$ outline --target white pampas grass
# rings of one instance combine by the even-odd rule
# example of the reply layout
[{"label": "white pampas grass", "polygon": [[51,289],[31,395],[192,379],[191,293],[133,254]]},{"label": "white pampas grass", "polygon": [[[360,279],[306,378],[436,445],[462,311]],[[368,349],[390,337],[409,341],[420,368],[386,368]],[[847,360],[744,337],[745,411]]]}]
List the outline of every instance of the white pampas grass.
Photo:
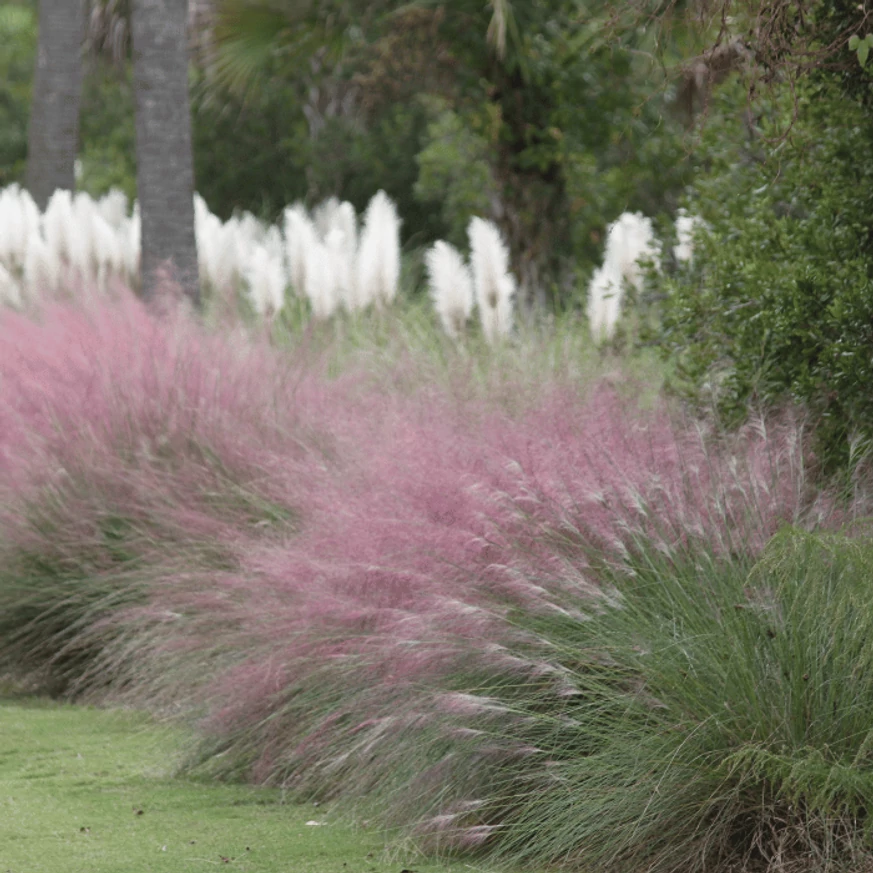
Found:
[{"label": "white pampas grass", "polygon": [[400,222],[394,202],[383,191],[379,191],[372,198],[365,213],[356,262],[356,290],[353,308],[364,308],[372,303],[383,304],[391,303],[396,297],[400,274]]},{"label": "white pampas grass", "polygon": [[706,223],[698,216],[689,215],[685,209],[679,209],[675,223],[677,243],[673,248],[674,259],[678,263],[688,263],[693,259],[694,237],[696,230],[706,228]]},{"label": "white pampas grass", "polygon": [[474,287],[484,335],[489,344],[494,344],[511,333],[513,322],[513,299],[516,289],[516,282],[509,270],[509,252],[496,225],[489,221],[474,216],[468,226]]},{"label": "white pampas grass", "polygon": [[41,294],[56,292],[60,282],[60,265],[58,260],[53,254],[39,232],[29,238],[24,267],[24,277],[25,293],[31,297],[36,297]]},{"label": "white pampas grass", "polygon": [[308,256],[308,261],[306,283],[306,293],[311,305],[313,316],[318,319],[328,319],[335,313],[339,303],[338,285],[336,272],[330,249],[321,240],[316,240],[313,248]]},{"label": "white pampas grass", "polygon": [[425,253],[425,263],[429,277],[430,292],[433,299],[435,308],[445,331],[452,339],[460,338],[471,315],[474,305],[473,277],[470,270],[457,250],[450,243],[439,241]]},{"label": "white pampas grass", "polygon": [[613,265],[607,262],[595,272],[588,289],[587,314],[591,336],[598,343],[612,338],[620,313],[623,280],[621,274],[617,273]]},{"label": "white pampas grass", "polygon": [[20,188],[16,183],[0,191],[0,260],[10,271],[15,272],[23,266],[29,237],[33,234],[39,232],[40,218],[38,209],[27,191]]},{"label": "white pampas grass", "polygon": [[97,208],[104,220],[114,228],[121,228],[128,217],[128,197],[119,189],[112,189],[103,196],[97,203]]},{"label": "white pampas grass", "polygon": [[21,290],[18,282],[8,270],[0,262],[0,304],[10,305],[17,308],[21,307],[22,303]]},{"label": "white pampas grass", "polygon": [[280,249],[278,255],[266,244],[257,244],[250,255],[245,272],[249,298],[256,313],[271,319],[283,308],[285,300],[285,289],[288,282]]},{"label": "white pampas grass", "polygon": [[58,189],[51,196],[42,217],[42,226],[45,239],[51,253],[61,263],[69,263],[72,252],[76,246],[73,241],[74,231],[74,218],[72,196],[68,190]]},{"label": "white pampas grass", "polygon": [[614,335],[621,308],[625,283],[629,284],[639,292],[643,290],[644,274],[640,261],[653,260],[657,263],[659,251],[650,220],[639,213],[624,213],[609,227],[603,266],[593,275],[589,288],[587,311],[592,338],[597,342],[611,339]]},{"label": "white pampas grass", "polygon": [[291,284],[297,294],[309,296],[307,290],[307,275],[310,268],[309,259],[317,241],[317,233],[304,205],[298,202],[284,211],[284,222],[286,253],[286,257],[289,269]]},{"label": "white pampas grass", "polygon": [[[286,209],[283,227],[267,225],[250,213],[237,214],[223,224],[199,195],[194,195],[195,228],[202,284],[225,300],[246,292],[255,311],[269,318],[282,308],[289,285],[310,300],[314,317],[329,318],[341,304],[352,311],[376,302],[386,305],[396,297],[400,274],[400,221],[394,203],[381,190],[371,199],[359,239],[357,214],[351,204],[332,197],[315,210],[315,221],[300,203]],[[57,293],[69,282],[81,280],[84,288],[104,289],[115,275],[135,286],[139,277],[141,230],[139,204],[135,201],[129,214],[125,193],[114,189],[97,201],[83,193],[56,190],[42,216],[28,193],[15,184],[0,190],[0,265],[3,269],[0,298],[14,305],[37,292]]]}]

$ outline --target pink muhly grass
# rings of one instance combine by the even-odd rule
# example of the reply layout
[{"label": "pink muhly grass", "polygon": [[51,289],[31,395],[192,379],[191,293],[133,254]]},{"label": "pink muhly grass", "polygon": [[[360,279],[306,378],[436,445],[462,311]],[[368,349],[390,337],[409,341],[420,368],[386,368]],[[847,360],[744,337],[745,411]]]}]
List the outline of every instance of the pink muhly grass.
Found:
[{"label": "pink muhly grass", "polygon": [[[548,658],[522,656],[515,635],[506,613],[520,608],[579,620],[600,592],[593,552],[618,562],[641,537],[677,554],[695,537],[727,558],[734,550],[757,550],[783,522],[814,525],[837,517],[832,502],[812,499],[805,480],[803,447],[793,423],[745,432],[732,441],[675,425],[665,410],[644,414],[606,387],[587,395],[556,386],[515,416],[476,400],[454,400],[436,390],[415,397],[367,395],[333,416],[346,460],[323,484],[305,530],[292,540],[264,547],[252,556],[250,594],[227,601],[239,639],[226,648],[246,653],[239,664],[217,676],[207,695],[212,715],[203,723],[209,770],[251,776],[313,796],[396,790],[410,811],[433,797],[462,796],[439,780],[460,778],[455,768],[440,768],[442,724],[458,742],[465,718],[475,721],[465,741],[475,743],[483,716],[500,723],[515,716],[476,690],[475,675],[513,675],[521,686],[535,678],[561,697],[572,697],[573,685]],[[494,748],[488,755],[512,761],[538,754],[534,745]]]},{"label": "pink muhly grass", "polygon": [[[44,306],[38,323],[7,312],[0,320],[0,384],[2,388],[0,487],[5,508],[0,521],[4,629],[20,631],[15,648],[23,662],[48,668],[83,637],[106,626],[111,600],[127,606],[126,589],[139,601],[156,586],[230,570],[240,564],[235,550],[295,525],[298,516],[292,493],[306,490],[307,470],[292,468],[303,450],[293,412],[271,416],[283,369],[264,352],[206,334],[183,314],[154,317],[128,296],[119,302],[82,309],[58,305]],[[31,600],[14,581],[15,573],[35,573]],[[27,627],[5,628],[23,610],[34,618]],[[74,670],[65,662],[63,681],[80,681],[78,661]]]},{"label": "pink muhly grass", "polygon": [[580,622],[600,596],[602,564],[620,565],[641,540],[670,556],[701,542],[716,558],[756,552],[783,523],[811,526],[840,522],[839,505],[810,487],[802,425],[789,417],[726,436],[675,419],[663,404],[646,413],[605,383],[584,389],[553,382],[508,407],[481,392],[428,385],[409,393],[387,379],[353,372],[334,380],[234,337],[211,337],[182,313],[155,317],[127,297],[84,310],[50,305],[37,323],[11,313],[0,317],[0,490],[6,510],[0,518],[0,594],[12,606],[33,606],[2,574],[38,556],[56,570],[47,596],[95,593],[44,628],[54,647],[27,636],[13,654],[105,693],[200,716],[202,766],[210,771],[284,785],[303,795],[374,795],[405,822],[457,814],[456,842],[499,839],[493,810],[458,806],[485,798],[491,778],[513,779],[547,765],[535,732],[514,728],[525,715],[512,701],[531,687],[566,703],[575,688],[557,659],[513,619],[520,613]]}]

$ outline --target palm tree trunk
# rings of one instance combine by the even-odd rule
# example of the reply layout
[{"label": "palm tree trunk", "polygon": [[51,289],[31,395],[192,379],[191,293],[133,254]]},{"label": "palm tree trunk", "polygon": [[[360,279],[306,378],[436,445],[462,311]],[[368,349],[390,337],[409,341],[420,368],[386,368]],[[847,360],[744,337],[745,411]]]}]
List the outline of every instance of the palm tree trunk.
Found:
[{"label": "palm tree trunk", "polygon": [[39,34],[28,135],[27,188],[41,210],[45,207],[52,193],[58,188],[73,190],[75,184],[74,167],[78,144],[78,125],[82,80],[82,50],[85,31],[85,15],[81,0],[39,0]]},{"label": "palm tree trunk", "polygon": [[131,18],[136,126],[137,186],[142,224],[142,250],[141,265],[143,298],[150,301],[161,282],[168,279],[178,284],[199,305],[199,286],[193,203],[194,183],[188,79],[187,0],[133,0]]}]

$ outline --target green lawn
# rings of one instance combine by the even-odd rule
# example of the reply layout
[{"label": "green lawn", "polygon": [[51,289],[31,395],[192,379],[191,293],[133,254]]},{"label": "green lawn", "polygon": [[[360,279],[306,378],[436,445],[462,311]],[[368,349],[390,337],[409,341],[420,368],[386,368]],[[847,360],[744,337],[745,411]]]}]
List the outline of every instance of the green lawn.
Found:
[{"label": "green lawn", "polygon": [[399,857],[386,851],[380,834],[349,826],[320,806],[283,804],[279,791],[242,786],[207,784],[170,777],[181,737],[152,723],[141,715],[12,698],[0,701],[0,873],[182,873],[219,867],[253,873],[399,873],[406,868],[422,873],[459,873],[476,869],[466,864],[442,865]]}]

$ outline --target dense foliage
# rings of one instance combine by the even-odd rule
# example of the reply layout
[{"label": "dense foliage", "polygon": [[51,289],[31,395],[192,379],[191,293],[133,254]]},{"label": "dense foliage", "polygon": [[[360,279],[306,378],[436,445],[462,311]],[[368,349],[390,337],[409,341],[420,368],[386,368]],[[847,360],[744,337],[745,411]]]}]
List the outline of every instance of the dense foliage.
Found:
[{"label": "dense foliage", "polygon": [[800,92],[797,121],[785,139],[777,139],[790,123],[792,107],[790,96],[760,103],[744,118],[716,112],[705,131],[702,154],[710,161],[708,171],[697,179],[690,197],[690,209],[707,220],[708,232],[701,235],[693,266],[669,281],[660,336],[664,349],[678,361],[678,384],[686,394],[712,396],[731,421],[743,420],[749,408],[794,399],[808,404],[817,417],[823,459],[831,465],[845,462],[852,447],[873,437],[873,406],[868,389],[873,371],[873,118],[826,84],[808,85]]},{"label": "dense foliage", "polygon": [[27,123],[36,44],[36,29],[34,16],[28,8],[9,5],[0,7],[0,188],[23,179],[27,145]]}]

